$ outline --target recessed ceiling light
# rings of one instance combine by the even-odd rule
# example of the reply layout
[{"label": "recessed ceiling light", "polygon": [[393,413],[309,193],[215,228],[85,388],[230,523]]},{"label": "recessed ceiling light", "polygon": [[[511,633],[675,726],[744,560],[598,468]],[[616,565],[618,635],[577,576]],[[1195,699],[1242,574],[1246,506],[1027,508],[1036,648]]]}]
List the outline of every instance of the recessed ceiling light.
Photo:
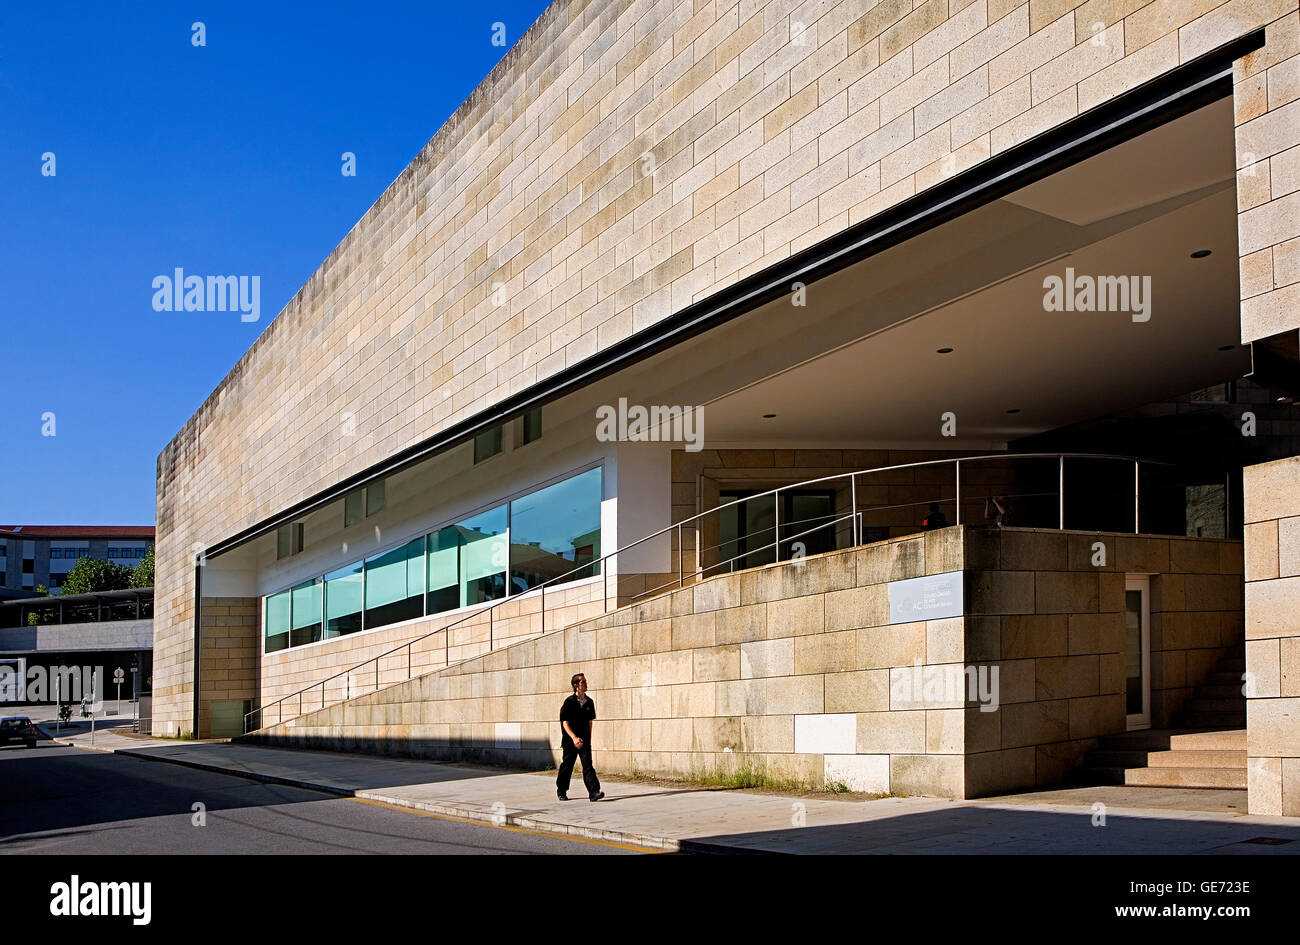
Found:
[{"label": "recessed ceiling light", "polygon": [[1223,352],[1234,350],[1236,346],[1232,344],[1227,344],[1219,346],[1218,350]]},{"label": "recessed ceiling light", "polygon": [[1291,400],[1291,398],[1287,396],[1279,396],[1275,398],[1275,403],[1289,403]]},{"label": "recessed ceiling light", "polygon": [[772,413],[762,415],[763,419],[771,419],[776,417],[776,414]]},{"label": "recessed ceiling light", "polygon": [[1020,408],[1011,408],[1006,411],[1007,414],[1017,414],[1020,412]]},{"label": "recessed ceiling light", "polygon": [[1199,259],[1207,257],[1211,255],[1212,251],[1208,249],[1201,249],[1191,253],[1190,257],[1194,259]]},{"label": "recessed ceiling light", "polygon": [[954,349],[951,347],[942,347],[937,349],[937,353],[942,354],[947,354],[953,352]]}]

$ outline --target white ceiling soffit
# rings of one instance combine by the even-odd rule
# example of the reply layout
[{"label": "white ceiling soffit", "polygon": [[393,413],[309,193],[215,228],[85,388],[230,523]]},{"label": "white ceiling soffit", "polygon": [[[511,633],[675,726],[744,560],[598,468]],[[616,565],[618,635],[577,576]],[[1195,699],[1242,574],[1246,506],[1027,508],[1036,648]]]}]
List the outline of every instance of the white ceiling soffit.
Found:
[{"label": "white ceiling soffit", "polygon": [[[1106,200],[1111,216],[1080,225],[1009,200],[996,201],[809,286],[805,309],[780,299],[575,395],[599,404],[621,396],[640,404],[709,404],[707,439],[797,442],[914,442],[932,436],[937,410],[967,408],[961,435],[994,442],[1048,429],[1238,376],[1245,370],[1242,351],[1218,352],[1218,346],[1238,341],[1238,284],[1231,112],[1216,104],[1062,172],[1047,182],[1059,193],[1078,192],[1080,203],[1095,198],[1092,181],[1108,179],[1127,192],[1135,179],[1128,171],[1137,154],[1158,169],[1159,191]],[[1150,275],[1154,294],[1152,321],[1139,325],[1122,315],[1044,312],[1042,279],[1049,272],[1064,274],[1066,265],[1083,275]],[[1214,137],[1228,144],[1229,160],[1222,162]],[[1209,259],[1191,260],[1192,250],[1213,249]],[[945,345],[958,350],[945,361],[934,350]],[[1189,152],[1186,139],[1207,139]]]},{"label": "white ceiling soffit", "polygon": [[1226,98],[1107,151],[1070,169],[1069,174],[1058,174],[1031,185],[1007,197],[1007,201],[1077,225],[1086,225],[1235,177],[1235,160],[1232,99]]}]

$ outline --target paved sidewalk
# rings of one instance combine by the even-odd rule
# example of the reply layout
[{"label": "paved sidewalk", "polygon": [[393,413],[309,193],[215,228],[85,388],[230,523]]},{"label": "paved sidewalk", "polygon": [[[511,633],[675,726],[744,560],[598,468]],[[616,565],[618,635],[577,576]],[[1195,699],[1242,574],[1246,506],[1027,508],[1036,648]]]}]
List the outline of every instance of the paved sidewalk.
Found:
[{"label": "paved sidewalk", "polygon": [[[178,739],[157,739],[131,733],[133,722],[132,716],[118,716],[96,717],[92,733],[91,720],[75,716],[67,723],[57,723],[53,711],[42,713],[38,712],[28,713],[33,722],[47,737],[58,743],[83,748],[108,752],[114,752],[120,749],[175,745],[181,743]],[[226,743],[229,739],[221,739],[203,743]]]},{"label": "paved sidewalk", "polygon": [[[1275,854],[1300,853],[1300,822],[1289,818],[1244,815],[1244,792],[1115,787],[1078,788],[968,801],[916,797],[867,800],[796,796],[735,790],[654,785],[605,779],[606,800],[593,804],[584,797],[579,779],[568,803],[555,798],[554,774],[506,772],[498,768],[209,742],[138,739],[108,731],[96,733],[96,748],[156,762],[166,762],[391,804],[458,818],[673,851],[735,853],[914,853]],[[78,733],[60,742],[88,748],[89,733]],[[1093,826],[1099,803],[1105,805],[1105,826]],[[1291,841],[1278,845],[1247,842],[1262,837]]]}]

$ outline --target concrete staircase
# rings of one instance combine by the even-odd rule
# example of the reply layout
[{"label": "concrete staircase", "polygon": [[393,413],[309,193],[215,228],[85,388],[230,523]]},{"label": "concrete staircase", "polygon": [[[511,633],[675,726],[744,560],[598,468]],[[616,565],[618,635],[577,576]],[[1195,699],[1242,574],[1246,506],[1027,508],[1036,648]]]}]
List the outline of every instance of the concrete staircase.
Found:
[{"label": "concrete staircase", "polygon": [[1192,697],[1188,699],[1173,720],[1176,725],[1185,728],[1244,728],[1246,724],[1246,700],[1242,692],[1245,667],[1244,655],[1222,659],[1214,671],[1209,673],[1204,683],[1196,688]]},{"label": "concrete staircase", "polygon": [[1242,691],[1243,657],[1230,657],[1222,660],[1173,718],[1177,728],[1139,731],[1103,737],[1071,779],[1077,783],[1200,788],[1247,788],[1246,701]]}]

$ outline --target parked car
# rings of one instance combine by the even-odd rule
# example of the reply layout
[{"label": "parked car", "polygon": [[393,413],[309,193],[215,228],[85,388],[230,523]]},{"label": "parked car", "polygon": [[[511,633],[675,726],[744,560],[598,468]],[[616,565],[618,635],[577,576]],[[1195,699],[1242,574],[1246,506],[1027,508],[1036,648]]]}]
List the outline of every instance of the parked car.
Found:
[{"label": "parked car", "polygon": [[37,729],[28,717],[6,717],[0,720],[0,746],[6,745],[12,741],[22,741],[29,748],[34,748],[37,740],[38,734]]}]

